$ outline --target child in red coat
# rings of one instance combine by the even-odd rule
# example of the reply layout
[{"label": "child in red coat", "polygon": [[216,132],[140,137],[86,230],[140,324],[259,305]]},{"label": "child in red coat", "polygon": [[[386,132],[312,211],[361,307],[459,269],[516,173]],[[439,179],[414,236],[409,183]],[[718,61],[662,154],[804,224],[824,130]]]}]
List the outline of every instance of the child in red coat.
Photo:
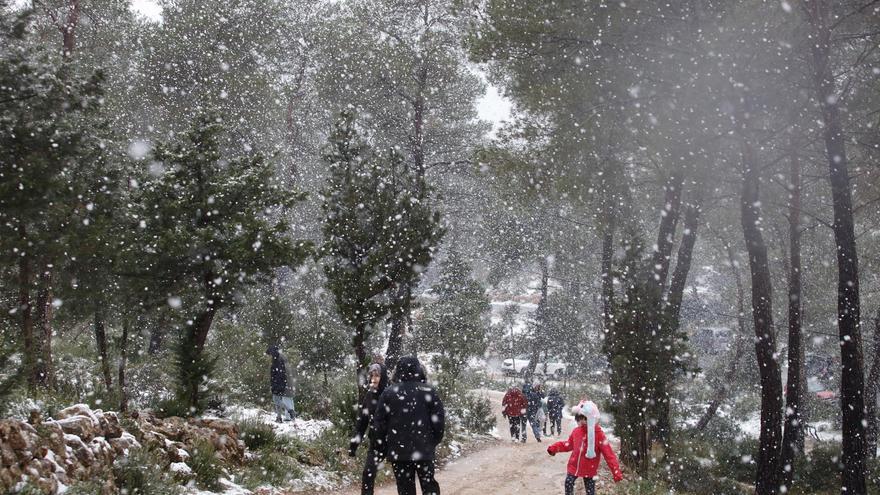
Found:
[{"label": "child in red coat", "polygon": [[572,452],[567,467],[567,476],[565,482],[565,495],[573,495],[576,478],[583,478],[587,495],[594,495],[595,489],[594,478],[597,474],[600,462],[599,453],[603,456],[611,471],[615,482],[621,481],[623,477],[615,454],[602,429],[598,424],[599,414],[598,408],[592,401],[586,401],[572,408],[572,412],[578,425],[572,432],[567,441],[560,441],[549,446],[547,450],[551,456],[561,452]]}]

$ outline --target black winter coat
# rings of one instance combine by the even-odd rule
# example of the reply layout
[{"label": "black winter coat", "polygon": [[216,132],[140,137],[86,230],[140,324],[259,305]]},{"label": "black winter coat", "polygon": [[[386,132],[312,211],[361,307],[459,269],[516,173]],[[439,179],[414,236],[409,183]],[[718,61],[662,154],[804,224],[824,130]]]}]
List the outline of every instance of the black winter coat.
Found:
[{"label": "black winter coat", "polygon": [[271,394],[276,395],[286,396],[293,395],[290,393],[291,385],[288,378],[286,359],[282,356],[277,346],[273,346],[268,349],[268,353],[272,356],[272,361],[270,371],[270,382]]},{"label": "black winter coat", "polygon": [[[380,364],[381,372],[380,382],[376,391],[369,387],[358,408],[355,429],[350,442],[349,451],[353,457],[358,447],[363,441],[374,415],[381,395],[388,386],[387,368]],[[370,430],[370,437],[372,440],[372,433]]]},{"label": "black winter coat", "polygon": [[525,384],[523,387],[523,392],[528,402],[527,411],[527,417],[533,418],[541,408],[541,403],[544,396],[542,393],[534,389],[531,385]]},{"label": "black winter coat", "polygon": [[395,382],[382,393],[373,419],[371,437],[377,449],[393,462],[429,461],[434,459],[436,447],[443,438],[445,425],[445,411],[441,400],[433,387],[423,382],[424,376],[419,363],[415,357],[403,357],[398,362],[393,381]]},{"label": "black winter coat", "polygon": [[551,390],[548,395],[548,415],[551,417],[561,417],[564,407],[564,400],[557,390]]}]

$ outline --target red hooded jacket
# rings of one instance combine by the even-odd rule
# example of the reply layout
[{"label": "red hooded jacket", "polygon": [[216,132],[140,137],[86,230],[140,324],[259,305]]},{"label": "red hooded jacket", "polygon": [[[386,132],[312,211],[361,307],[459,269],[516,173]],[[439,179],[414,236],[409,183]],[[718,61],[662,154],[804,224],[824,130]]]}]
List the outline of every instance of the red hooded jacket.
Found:
[{"label": "red hooded jacket", "polygon": [[519,388],[515,387],[508,390],[502,400],[503,412],[504,416],[517,417],[525,415],[528,405],[527,399],[523,393]]},{"label": "red hooded jacket", "polygon": [[600,462],[600,457],[604,457],[607,464],[612,473],[615,482],[621,481],[623,477],[617,458],[601,427],[597,423],[595,432],[596,446],[596,457],[587,459],[587,425],[578,425],[572,432],[568,440],[557,442],[549,446],[547,450],[551,455],[562,452],[572,452],[567,467],[567,473],[579,477],[596,477]]}]

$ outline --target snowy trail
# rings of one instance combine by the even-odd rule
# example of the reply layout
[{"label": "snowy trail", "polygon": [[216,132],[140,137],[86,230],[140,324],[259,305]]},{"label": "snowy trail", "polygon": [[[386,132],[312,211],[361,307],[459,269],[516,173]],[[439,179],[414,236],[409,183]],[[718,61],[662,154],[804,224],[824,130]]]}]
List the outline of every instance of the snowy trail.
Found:
[{"label": "snowy trail", "polygon": [[[551,494],[562,493],[566,466],[569,454],[561,454],[551,458],[546,452],[547,445],[560,439],[556,437],[548,438],[537,444],[530,431],[528,444],[513,443],[509,440],[507,420],[501,416],[502,392],[488,391],[487,395],[493,403],[497,418],[498,429],[504,439],[487,445],[478,451],[472,452],[447,464],[437,474],[442,493],[454,495],[483,495],[491,493]],[[596,494],[612,494],[610,473],[603,462],[596,484]],[[377,495],[396,495],[392,476],[390,482],[376,489]],[[563,427],[566,439],[574,421],[569,417],[563,417]],[[341,492],[347,495],[356,495],[361,493],[356,486]],[[584,487],[579,484],[575,493],[584,494]]]}]

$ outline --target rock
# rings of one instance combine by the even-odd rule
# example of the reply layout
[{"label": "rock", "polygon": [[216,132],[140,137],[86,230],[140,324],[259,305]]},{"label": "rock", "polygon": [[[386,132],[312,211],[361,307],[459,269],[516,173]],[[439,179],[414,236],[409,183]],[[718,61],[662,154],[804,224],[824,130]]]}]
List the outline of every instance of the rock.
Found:
[{"label": "rock", "polygon": [[117,413],[111,412],[107,412],[97,411],[96,415],[98,419],[100,428],[103,437],[107,439],[112,439],[119,438],[123,433]]},{"label": "rock", "polygon": [[88,405],[84,404],[77,404],[61,410],[55,415],[57,420],[70,418],[76,416],[84,416],[90,418],[97,426],[98,422],[97,417]]},{"label": "rock", "polygon": [[170,464],[169,469],[176,476],[180,478],[187,479],[193,478],[194,474],[192,470],[186,463],[182,462],[174,462]]},{"label": "rock", "polygon": [[134,436],[127,432],[123,432],[119,438],[110,438],[108,442],[115,452],[117,456],[124,456],[129,454],[132,449],[141,448],[141,445]]},{"label": "rock", "polygon": [[97,436],[99,426],[97,420],[86,416],[71,416],[56,421],[65,434],[75,435],[79,437],[84,441],[89,441]]}]

